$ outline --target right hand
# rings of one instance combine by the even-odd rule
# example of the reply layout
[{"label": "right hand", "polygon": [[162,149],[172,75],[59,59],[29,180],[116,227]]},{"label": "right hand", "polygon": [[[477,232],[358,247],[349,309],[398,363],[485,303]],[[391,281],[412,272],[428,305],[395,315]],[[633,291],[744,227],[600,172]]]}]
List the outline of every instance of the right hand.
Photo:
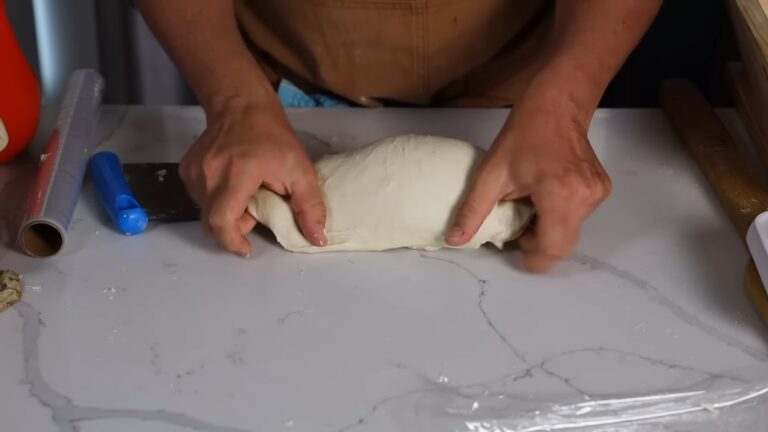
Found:
[{"label": "right hand", "polygon": [[569,257],[576,248],[583,223],[611,192],[611,181],[594,152],[588,138],[588,120],[592,113],[579,115],[547,98],[538,99],[536,94],[529,93],[527,98],[519,102],[511,113],[483,163],[479,168],[465,200],[457,213],[455,224],[446,235],[446,242],[454,247],[465,244],[477,233],[488,215],[499,201],[512,200],[529,197],[536,209],[536,223],[521,236],[519,243],[523,252],[522,265],[531,272],[546,272],[558,261]]},{"label": "right hand", "polygon": [[291,127],[281,106],[277,103],[261,104],[237,101],[228,104],[226,108],[208,115],[206,130],[189,149],[180,164],[180,174],[192,198],[201,206],[204,232],[211,234],[225,250],[247,257],[251,252],[251,244],[245,237],[258,223],[246,210],[249,199],[262,185],[280,195],[289,196],[299,227],[309,242],[317,246],[324,246],[327,242],[324,232],[326,211],[315,170],[304,149]]}]

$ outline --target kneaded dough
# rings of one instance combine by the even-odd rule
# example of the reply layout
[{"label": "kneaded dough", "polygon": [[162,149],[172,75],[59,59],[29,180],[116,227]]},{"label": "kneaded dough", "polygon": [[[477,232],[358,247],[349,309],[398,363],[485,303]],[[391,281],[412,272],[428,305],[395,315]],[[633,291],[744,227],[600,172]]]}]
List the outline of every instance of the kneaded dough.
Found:
[{"label": "kneaded dough", "polygon": [[[326,235],[328,240],[327,246],[317,247],[310,244],[301,233],[287,200],[267,189],[261,188],[250,200],[248,211],[261,223],[269,227],[283,247],[294,252],[371,251],[401,248],[433,250],[449,246],[444,242],[444,236],[466,192],[474,170],[484,155],[484,151],[466,142],[435,136],[407,135],[383,139],[350,152],[323,157],[315,164],[327,207]],[[530,206],[517,202],[499,202],[489,215],[476,236],[461,248],[478,248],[482,243],[490,242],[499,248],[507,241],[518,236],[534,212]]]}]

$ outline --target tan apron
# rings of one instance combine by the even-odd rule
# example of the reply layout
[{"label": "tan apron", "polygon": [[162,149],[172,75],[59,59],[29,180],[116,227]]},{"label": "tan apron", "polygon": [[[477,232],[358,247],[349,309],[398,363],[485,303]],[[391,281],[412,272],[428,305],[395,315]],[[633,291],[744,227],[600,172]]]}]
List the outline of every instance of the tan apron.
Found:
[{"label": "tan apron", "polygon": [[273,81],[283,76],[308,91],[326,90],[365,107],[392,103],[459,106],[510,106],[521,95],[534,72],[551,20],[551,6],[547,0],[236,0],[236,12],[239,24],[255,55]]}]

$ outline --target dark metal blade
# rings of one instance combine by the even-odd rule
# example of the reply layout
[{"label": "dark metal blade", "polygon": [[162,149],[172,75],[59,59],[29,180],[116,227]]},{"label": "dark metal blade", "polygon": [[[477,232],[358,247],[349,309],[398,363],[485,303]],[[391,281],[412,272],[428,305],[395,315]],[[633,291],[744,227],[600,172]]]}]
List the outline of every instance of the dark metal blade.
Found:
[{"label": "dark metal blade", "polygon": [[170,222],[178,222],[200,220],[200,208],[189,195],[178,173],[178,163],[130,163],[123,165],[123,173],[132,191],[139,203],[149,215],[150,220],[156,220]]}]

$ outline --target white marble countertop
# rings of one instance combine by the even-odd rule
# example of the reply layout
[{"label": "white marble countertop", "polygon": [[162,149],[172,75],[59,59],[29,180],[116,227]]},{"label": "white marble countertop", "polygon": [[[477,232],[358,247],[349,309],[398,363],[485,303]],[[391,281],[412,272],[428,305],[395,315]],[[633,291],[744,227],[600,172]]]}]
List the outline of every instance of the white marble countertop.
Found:
[{"label": "white marble countertop", "polygon": [[[600,110],[595,117],[589,136],[614,181],[614,194],[587,223],[576,255],[547,275],[535,276],[520,271],[517,252],[488,249],[470,251],[292,254],[254,233],[254,255],[246,260],[218,251],[195,223],[155,225],[144,234],[129,238],[113,232],[86,183],[62,255],[48,260],[29,259],[6,245],[0,248],[0,266],[24,273],[25,300],[0,316],[0,431],[125,432],[361,431],[441,430],[418,407],[439,403],[441,395],[490,394],[534,404],[568,399],[575,396],[638,395],[688,388],[714,378],[728,380],[734,370],[768,368],[768,334],[747,301],[741,287],[747,252],[703,179],[658,110]],[[401,133],[433,133],[465,139],[487,147],[504,119],[505,111],[455,110],[365,110],[292,111],[290,117],[305,143],[338,151],[387,135]],[[176,161],[204,127],[202,111],[194,107],[106,107],[101,123],[100,147],[118,151],[125,161]],[[0,191],[4,197],[30,178],[22,169],[2,168]]]}]

